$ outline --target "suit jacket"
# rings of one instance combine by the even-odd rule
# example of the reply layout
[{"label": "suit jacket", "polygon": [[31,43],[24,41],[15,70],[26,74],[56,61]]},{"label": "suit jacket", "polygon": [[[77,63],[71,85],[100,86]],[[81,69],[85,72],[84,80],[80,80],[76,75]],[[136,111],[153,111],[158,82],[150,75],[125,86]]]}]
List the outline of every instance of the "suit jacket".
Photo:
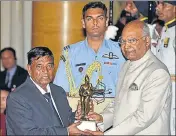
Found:
[{"label": "suit jacket", "polygon": [[[14,87],[14,85],[17,87],[21,85],[23,83],[24,83],[28,75],[28,72],[26,70],[19,66],[17,66],[17,68],[13,77],[11,83],[10,89]],[[1,72],[0,73],[0,86],[4,86],[5,84],[6,75],[7,71],[5,70]]]},{"label": "suit jacket", "polygon": [[167,69],[165,65],[158,60],[149,50],[141,59],[134,62],[127,61],[124,65],[120,73],[117,88],[118,95],[116,96],[115,101],[106,108],[102,114],[103,118],[104,130],[112,126],[114,127],[103,134],[108,135],[168,135],[170,132],[170,128],[169,121],[170,117],[171,99],[171,82],[169,74]]},{"label": "suit jacket", "polygon": [[72,113],[72,109],[70,107],[67,100],[65,91],[60,87],[53,84],[50,84],[51,92],[57,108],[60,116],[60,118],[63,124],[59,123],[57,120],[56,116],[53,116],[53,112],[51,108],[42,94],[28,76],[26,81],[13,92],[10,93],[7,100],[6,123],[7,121],[7,134],[10,135],[68,135],[67,128],[70,124],[74,122],[74,113]]}]

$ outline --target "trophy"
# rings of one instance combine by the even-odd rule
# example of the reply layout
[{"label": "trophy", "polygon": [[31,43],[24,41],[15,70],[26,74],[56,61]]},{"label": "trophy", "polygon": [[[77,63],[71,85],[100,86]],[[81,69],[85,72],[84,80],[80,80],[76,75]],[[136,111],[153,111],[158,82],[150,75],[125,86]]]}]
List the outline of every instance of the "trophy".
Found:
[{"label": "trophy", "polygon": [[[86,75],[85,78],[85,83],[80,86],[79,92],[81,107],[81,119],[80,119],[82,123],[78,126],[79,129],[83,131],[86,129],[93,130],[91,131],[96,131],[96,125],[95,121],[90,120],[89,121],[86,117],[90,111],[90,110],[94,110],[90,108],[93,108],[91,107],[90,107],[91,101],[92,103],[91,97],[92,99],[93,95],[100,96],[98,95],[103,95],[103,97],[104,98],[105,98],[105,89],[106,91],[105,87],[102,84],[101,82],[98,82],[97,86],[95,87],[94,88],[90,82],[88,75]],[[103,99],[103,100],[103,101],[99,102],[97,102],[97,104],[102,103],[105,100]],[[100,88],[100,86],[103,86],[103,87],[104,88]]]}]

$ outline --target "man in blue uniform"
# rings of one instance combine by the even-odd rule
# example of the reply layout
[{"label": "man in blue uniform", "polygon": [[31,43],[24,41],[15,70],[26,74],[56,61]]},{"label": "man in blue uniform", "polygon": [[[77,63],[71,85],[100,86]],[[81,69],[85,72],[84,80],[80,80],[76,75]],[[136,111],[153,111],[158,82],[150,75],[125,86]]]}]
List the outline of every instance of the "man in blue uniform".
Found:
[{"label": "man in blue uniform", "polygon": [[81,84],[84,83],[84,78],[86,74],[89,76],[91,82],[94,87],[101,88],[105,89],[105,97],[115,97],[115,89],[118,78],[118,74],[121,67],[125,60],[122,54],[118,43],[113,41],[104,39],[105,32],[108,25],[107,10],[106,5],[101,2],[91,2],[84,6],[82,12],[83,16],[82,21],[83,28],[85,28],[87,36],[85,40],[68,46],[64,47],[63,52],[56,75],[54,81],[55,84],[63,87],[69,94],[69,96],[78,96],[78,91]]}]

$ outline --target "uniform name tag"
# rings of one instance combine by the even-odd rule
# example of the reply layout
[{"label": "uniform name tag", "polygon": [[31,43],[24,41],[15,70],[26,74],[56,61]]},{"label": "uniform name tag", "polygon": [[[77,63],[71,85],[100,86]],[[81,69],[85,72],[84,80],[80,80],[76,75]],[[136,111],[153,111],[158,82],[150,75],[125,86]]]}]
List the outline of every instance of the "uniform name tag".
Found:
[{"label": "uniform name tag", "polygon": [[117,65],[117,63],[108,62],[104,62],[104,64],[113,65]]}]

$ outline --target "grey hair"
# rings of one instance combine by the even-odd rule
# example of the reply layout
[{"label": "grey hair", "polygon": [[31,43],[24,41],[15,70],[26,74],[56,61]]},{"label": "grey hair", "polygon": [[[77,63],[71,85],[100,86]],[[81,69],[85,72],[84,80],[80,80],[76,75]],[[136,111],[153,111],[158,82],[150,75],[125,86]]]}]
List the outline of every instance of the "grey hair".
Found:
[{"label": "grey hair", "polygon": [[145,22],[144,24],[143,29],[143,36],[149,36],[150,38],[150,31],[148,26]]}]

